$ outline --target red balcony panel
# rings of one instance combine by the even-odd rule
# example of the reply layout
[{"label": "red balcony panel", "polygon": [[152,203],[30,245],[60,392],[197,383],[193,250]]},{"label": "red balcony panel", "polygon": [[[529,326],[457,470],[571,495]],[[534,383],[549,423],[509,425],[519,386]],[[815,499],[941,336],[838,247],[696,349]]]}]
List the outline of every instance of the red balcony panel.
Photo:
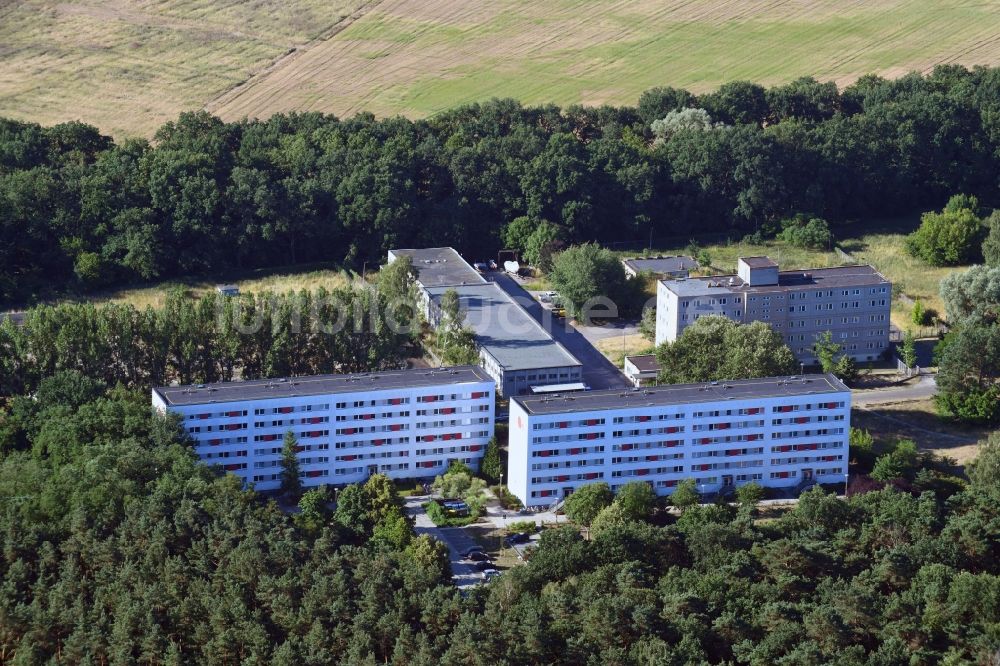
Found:
[{"label": "red balcony panel", "polygon": [[442,408],[440,411],[441,414],[451,414],[455,413],[455,408],[453,407],[450,407],[446,408]]},{"label": "red balcony panel", "polygon": [[787,406],[783,406],[779,407],[779,411],[782,412],[790,412],[794,409],[793,408],[792,406],[786,405]]},{"label": "red balcony panel", "polygon": [[719,423],[715,425],[716,429],[728,429],[730,428],[730,424],[728,423]]},{"label": "red balcony panel", "polygon": [[403,425],[399,424],[393,424],[391,425],[390,426],[390,430],[393,431],[399,431]]},{"label": "red balcony panel", "polygon": [[214,446],[219,445],[222,443],[222,439],[216,438],[214,439],[209,440],[209,444]]},{"label": "red balcony panel", "polygon": [[436,440],[436,436],[434,435],[427,435],[423,437],[423,441],[428,442],[432,442]]},{"label": "red balcony panel", "polygon": [[203,414],[199,414],[198,417],[200,419],[206,419],[210,417],[211,415],[208,413],[201,413]]},{"label": "red balcony panel", "polygon": [[598,433],[587,433],[586,438],[588,440],[593,440],[598,438]]},{"label": "red balcony panel", "polygon": [[482,449],[480,445],[471,445],[468,449],[472,452],[477,452]]},{"label": "red balcony panel", "polygon": [[307,477],[319,477],[321,474],[321,470],[311,470],[307,472]]},{"label": "red balcony panel", "polygon": [[678,432],[679,428],[676,426],[669,426],[665,429],[667,433],[674,433]]},{"label": "red balcony panel", "polygon": [[369,420],[374,419],[376,415],[373,413],[369,413],[371,414],[364,414],[360,417],[364,420]]},{"label": "red balcony panel", "polygon": [[226,464],[224,468],[225,470],[230,471],[235,471],[241,469],[241,464],[239,463],[232,463],[230,464]]},{"label": "red balcony panel", "polygon": [[674,487],[678,484],[676,480],[669,480],[665,482],[666,487]]},{"label": "red balcony panel", "polygon": [[649,455],[647,456],[646,457],[646,461],[655,461],[659,459],[659,457],[655,455]]},{"label": "red balcony panel", "polygon": [[552,452],[548,450],[544,450],[539,452],[539,456],[542,457],[549,457],[551,453]]},{"label": "red balcony panel", "polygon": [[649,469],[640,469],[638,470],[637,471],[637,475],[640,476],[644,476],[649,474]]},{"label": "red balcony panel", "polygon": [[727,456],[737,456],[742,454],[742,450],[727,450],[726,453]]},{"label": "red balcony panel", "polygon": [[237,424],[233,423],[235,424],[227,424],[224,428],[229,431],[237,430],[241,429],[242,424]]},{"label": "red balcony panel", "polygon": [[704,445],[706,444],[710,444],[712,441],[712,439],[707,437],[706,438],[702,438],[700,443]]},{"label": "red balcony panel", "polygon": [[277,408],[277,412],[280,413],[284,414],[287,413],[291,413],[294,409],[290,406],[285,406]]},{"label": "red balcony panel", "polygon": [[454,438],[452,439],[461,440],[462,438],[462,434],[460,433],[453,433],[452,437]]},{"label": "red balcony panel", "polygon": [[626,450],[630,450],[634,447],[633,446],[632,444],[624,444],[621,446],[621,450],[626,451]]},{"label": "red balcony panel", "polygon": [[559,422],[557,425],[558,428],[567,428],[569,424],[567,423],[569,422]]},{"label": "red balcony panel", "polygon": [[376,439],[371,443],[376,446],[380,446],[384,444],[386,440],[382,439]]},{"label": "red balcony panel", "polygon": [[486,392],[472,392],[471,394],[471,398],[473,399],[477,399],[486,397],[489,394]]},{"label": "red balcony panel", "polygon": [[543,490],[539,491],[539,496],[548,496],[552,495],[554,491],[552,490]]},{"label": "red balcony panel", "polygon": [[394,405],[398,405],[402,403],[402,398],[392,398],[389,400],[389,404]]},{"label": "red balcony panel", "polygon": [[341,458],[345,461],[351,461],[355,460],[356,455],[346,455]]},{"label": "red balcony panel", "polygon": [[747,441],[754,441],[758,439],[760,435],[756,434],[750,434],[746,436]]},{"label": "red balcony panel", "polygon": [[588,480],[598,478],[599,474],[595,472],[586,473],[585,478],[588,479]]},{"label": "red balcony panel", "polygon": [[788,478],[790,473],[786,471],[782,471],[777,474],[778,478]]},{"label": "red balcony panel", "polygon": [[302,452],[306,450],[306,447],[304,446],[299,445],[294,448],[295,452]]},{"label": "red balcony panel", "polygon": [[565,482],[569,480],[569,476],[565,475],[563,475],[556,478],[557,483],[558,482]]},{"label": "red balcony panel", "polygon": [[578,448],[572,448],[567,451],[571,455],[576,455],[580,453],[582,449]]},{"label": "red balcony panel", "polygon": [[430,396],[424,396],[423,401],[426,402],[434,402],[438,399],[436,395],[432,395]]},{"label": "red balcony panel", "polygon": [[651,417],[647,415],[640,415],[637,420],[640,422],[644,422],[649,421]]},{"label": "red balcony panel", "polygon": [[343,434],[350,435],[351,435],[355,434],[356,430],[353,428],[347,428],[343,430]]}]

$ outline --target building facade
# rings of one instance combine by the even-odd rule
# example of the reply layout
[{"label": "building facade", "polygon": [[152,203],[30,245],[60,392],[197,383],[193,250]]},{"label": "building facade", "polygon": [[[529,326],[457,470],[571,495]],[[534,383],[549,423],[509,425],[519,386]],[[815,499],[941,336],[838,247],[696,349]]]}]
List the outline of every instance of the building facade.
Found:
[{"label": "building facade", "polygon": [[460,308],[467,324],[474,332],[482,368],[495,380],[501,396],[528,395],[533,387],[582,381],[583,365],[550,335],[548,331],[498,285],[487,280],[451,248],[392,249],[388,256],[390,262],[401,256],[409,256],[416,271],[420,303],[424,316],[432,326],[437,326],[441,318],[439,303],[444,293],[453,289],[458,295]]},{"label": "building facade", "polygon": [[766,257],[747,257],[738,259],[738,273],[734,275],[660,281],[657,287],[656,345],[676,340],[685,328],[701,317],[719,315],[741,323],[760,321],[768,323],[780,334],[799,360],[805,363],[816,363],[813,344],[819,336],[828,331],[844,352],[858,361],[876,361],[889,347],[891,283],[871,266],[847,266],[796,271],[779,271],[776,263]]},{"label": "building facade", "polygon": [[468,366],[433,370],[403,370],[351,375],[334,375],[154,388],[151,399],[155,409],[179,414],[200,458],[208,464],[218,464],[263,491],[280,488],[282,444],[285,433],[292,430],[298,441],[298,457],[303,486],[338,485],[363,481],[376,472],[395,478],[424,478],[442,474],[455,459],[476,469],[494,432],[495,384],[480,367]]},{"label": "building facade", "polygon": [[509,489],[527,506],[547,506],[564,498],[582,485],[604,481],[614,490],[631,481],[647,481],[659,495],[670,494],[681,480],[693,478],[701,492],[720,492],[753,481],[763,486],[794,490],[812,483],[846,483],[851,397],[850,390],[831,374],[701,384],[660,386],[626,391],[599,391],[560,396],[517,397],[511,400],[508,469]]}]

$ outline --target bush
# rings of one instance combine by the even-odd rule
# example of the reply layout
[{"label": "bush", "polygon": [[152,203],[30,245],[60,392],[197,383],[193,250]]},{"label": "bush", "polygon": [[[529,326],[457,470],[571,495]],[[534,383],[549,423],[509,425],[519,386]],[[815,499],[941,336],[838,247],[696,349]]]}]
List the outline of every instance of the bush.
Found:
[{"label": "bush", "polygon": [[431,500],[423,505],[429,517],[436,526],[441,527],[463,527],[475,523],[479,518],[481,514],[481,510],[474,510],[474,507],[470,504],[470,514],[467,516],[449,516],[447,512],[441,504],[435,500]]},{"label": "bush", "polygon": [[507,486],[492,486],[490,489],[500,502],[500,506],[510,511],[519,511],[525,507],[514,493],[510,492]]},{"label": "bush", "polygon": [[519,521],[509,524],[506,528],[507,532],[511,533],[533,532],[538,528],[535,522],[531,520],[526,520],[524,521]]},{"label": "bush", "polygon": [[970,263],[976,260],[980,254],[984,228],[981,220],[974,209],[951,204],[956,200],[954,196],[948,206],[940,213],[928,212],[923,215],[920,227],[907,238],[906,243],[907,249],[910,254],[935,266],[951,266]]},{"label": "bush", "polygon": [[519,510],[523,508],[522,502],[505,486],[492,486],[491,489],[494,494],[498,499],[502,508],[509,510]]},{"label": "bush", "polygon": [[782,231],[778,234],[778,238],[795,247],[817,249],[825,249],[831,247],[833,240],[833,236],[826,221],[820,218],[812,218],[807,220],[803,214],[782,222]]}]

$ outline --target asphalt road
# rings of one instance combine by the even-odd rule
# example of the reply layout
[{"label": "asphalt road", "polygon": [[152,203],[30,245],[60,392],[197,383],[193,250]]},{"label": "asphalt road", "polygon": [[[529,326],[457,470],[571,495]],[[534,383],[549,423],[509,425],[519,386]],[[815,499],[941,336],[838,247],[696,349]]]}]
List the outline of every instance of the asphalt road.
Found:
[{"label": "asphalt road", "polygon": [[618,368],[599,351],[575,328],[566,319],[553,316],[550,311],[545,309],[536,301],[512,278],[504,273],[494,272],[489,275],[503,290],[515,300],[561,344],[583,364],[584,382],[594,389],[631,388],[631,384]]},{"label": "asphalt road", "polygon": [[936,391],[936,382],[933,375],[923,375],[917,381],[913,381],[895,387],[867,390],[854,390],[852,396],[852,402],[854,407],[863,407],[882,404],[930,399]]}]

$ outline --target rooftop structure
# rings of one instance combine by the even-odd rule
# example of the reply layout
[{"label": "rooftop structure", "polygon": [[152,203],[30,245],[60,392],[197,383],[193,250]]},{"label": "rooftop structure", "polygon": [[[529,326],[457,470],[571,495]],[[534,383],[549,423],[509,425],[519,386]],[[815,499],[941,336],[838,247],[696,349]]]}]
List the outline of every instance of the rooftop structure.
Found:
[{"label": "rooftop structure", "polygon": [[626,356],[624,360],[624,370],[625,374],[632,382],[637,387],[649,384],[654,383],[660,371],[660,367],[655,354],[646,354],[644,355],[636,355]]},{"label": "rooftop structure", "polygon": [[460,366],[451,368],[393,370],[378,372],[354,374],[336,374],[177,386],[153,388],[153,393],[158,396],[169,406],[201,405],[215,403],[227,403],[286,397],[302,397],[356,392],[362,390],[413,388],[439,385],[443,383],[456,384],[489,381],[489,377],[479,366]]},{"label": "rooftop structure", "polygon": [[833,374],[820,374],[688,384],[662,385],[643,389],[590,391],[585,393],[562,396],[520,396],[513,398],[527,414],[558,414],[638,407],[707,403],[734,400],[761,399],[849,392],[849,388]]},{"label": "rooftop structure", "polygon": [[690,271],[698,268],[699,264],[694,258],[686,256],[659,256],[646,258],[629,258],[621,260],[626,272],[629,277],[634,277],[643,272],[649,272],[658,278],[677,277],[687,277]]}]

